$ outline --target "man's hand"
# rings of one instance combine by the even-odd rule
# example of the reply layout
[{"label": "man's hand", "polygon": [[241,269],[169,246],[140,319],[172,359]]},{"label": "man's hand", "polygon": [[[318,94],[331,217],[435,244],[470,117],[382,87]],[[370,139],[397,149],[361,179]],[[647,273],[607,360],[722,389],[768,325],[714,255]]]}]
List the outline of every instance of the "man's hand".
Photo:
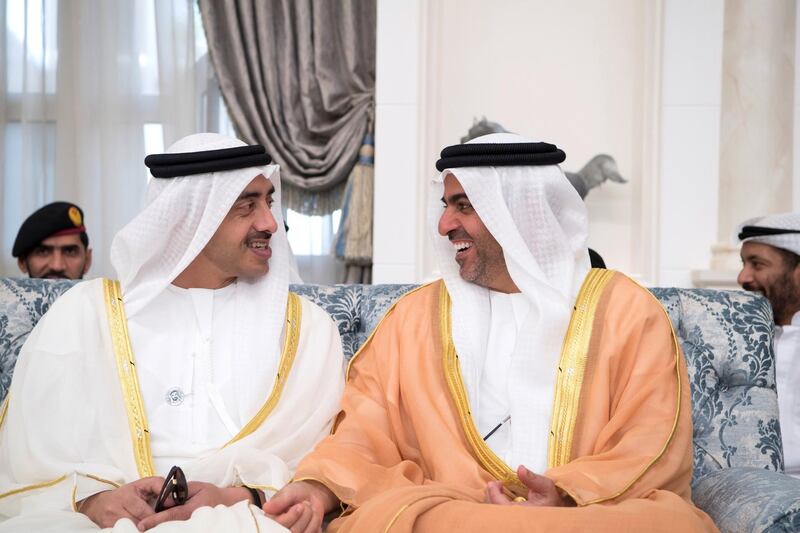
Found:
[{"label": "man's hand", "polygon": [[111,490],[100,492],[78,502],[77,508],[80,513],[84,514],[96,524],[102,528],[111,528],[120,518],[130,518],[135,524],[154,514],[152,503],[157,498],[164,480],[160,477],[147,477]]},{"label": "man's hand", "polygon": [[213,507],[221,504],[231,506],[243,500],[251,500],[251,493],[243,487],[232,487],[222,488],[210,483],[200,482],[188,482],[188,498],[184,504],[175,506],[171,498],[166,499],[170,507],[158,513],[151,513],[137,524],[139,531],[146,531],[164,522],[178,520],[188,520],[196,509],[205,506]]},{"label": "man's hand", "polygon": [[282,489],[268,502],[263,505],[263,512],[294,533],[316,533],[320,531],[324,515],[335,507],[339,500],[328,488],[321,484],[313,481],[301,481],[288,484]]},{"label": "man's hand", "polygon": [[503,486],[501,482],[494,481],[487,484],[485,499],[485,503],[504,505],[547,506],[558,507],[575,506],[574,501],[568,497],[562,497],[553,481],[544,476],[535,474],[520,464],[517,471],[518,477],[528,489],[527,500],[519,502],[513,501],[503,492]]}]

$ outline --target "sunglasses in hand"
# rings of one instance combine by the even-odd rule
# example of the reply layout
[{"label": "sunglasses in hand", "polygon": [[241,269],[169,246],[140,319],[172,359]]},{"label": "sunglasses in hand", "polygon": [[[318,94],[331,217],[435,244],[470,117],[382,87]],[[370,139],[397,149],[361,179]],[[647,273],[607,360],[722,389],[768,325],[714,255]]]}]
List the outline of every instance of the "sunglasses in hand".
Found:
[{"label": "sunglasses in hand", "polygon": [[157,513],[163,511],[165,501],[170,495],[176,505],[183,505],[186,501],[188,497],[188,487],[186,478],[181,468],[177,466],[173,466],[170,470],[161,489],[153,511]]}]

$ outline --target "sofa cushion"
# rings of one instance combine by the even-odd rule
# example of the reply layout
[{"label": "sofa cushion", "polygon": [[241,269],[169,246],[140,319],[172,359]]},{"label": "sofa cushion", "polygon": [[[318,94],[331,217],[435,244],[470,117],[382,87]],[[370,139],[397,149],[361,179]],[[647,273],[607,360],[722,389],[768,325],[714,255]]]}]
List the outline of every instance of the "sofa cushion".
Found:
[{"label": "sofa cushion", "polygon": [[27,278],[0,278],[0,400],[6,396],[11,380],[18,353],[34,326],[56,298],[76,283],[70,280],[47,281]]},{"label": "sofa cushion", "polygon": [[345,357],[349,360],[364,342],[392,304],[401,296],[417,286],[413,285],[359,285],[355,284],[326,286],[310,285],[291,285],[291,290],[307,298],[321,307],[330,315],[337,324],[342,340]]},{"label": "sofa cushion", "polygon": [[[746,292],[667,288],[651,290],[664,305],[674,325],[686,357],[692,394],[695,480],[715,470],[735,466],[746,466],[783,471],[783,462],[778,423],[772,348],[772,318],[769,303],[763,298]],[[293,285],[291,289],[318,304],[332,316],[341,334],[345,356],[351,358],[396,299],[416,286],[412,285]],[[17,354],[34,325],[56,297],[73,285],[73,281],[53,281],[16,278],[0,278],[0,400],[4,397],[10,383]]]},{"label": "sofa cushion", "polygon": [[732,532],[758,531],[769,532],[800,531],[800,482],[793,477],[757,468],[729,468],[712,472],[696,481],[692,487],[694,503],[708,514],[723,533]]},{"label": "sofa cushion", "polygon": [[714,470],[736,466],[752,466],[783,472],[783,460],[779,426],[772,343],[773,322],[770,304],[762,297],[742,291],[723,291],[695,289],[656,288],[651,290],[666,308],[680,340],[687,363],[692,396],[694,432],[694,480]]}]

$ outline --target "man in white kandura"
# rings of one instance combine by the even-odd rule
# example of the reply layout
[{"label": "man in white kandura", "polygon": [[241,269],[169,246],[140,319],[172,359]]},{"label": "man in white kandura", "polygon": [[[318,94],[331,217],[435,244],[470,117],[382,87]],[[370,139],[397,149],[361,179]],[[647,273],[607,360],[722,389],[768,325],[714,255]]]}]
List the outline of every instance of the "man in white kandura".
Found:
[{"label": "man in white kandura", "polygon": [[742,244],[740,253],[743,265],[737,281],[746,290],[759,292],[769,300],[772,308],[775,325],[774,345],[776,362],[775,369],[781,432],[786,473],[800,478],[800,219],[800,213],[782,213],[747,220],[738,227],[738,237]]},{"label": "man in white kandura", "polygon": [[[164,154],[147,157],[152,176],[145,209],[115,236],[110,255],[120,283],[99,279],[80,283],[59,298],[37,324],[20,353],[0,427],[0,522],[0,531],[78,531],[111,528],[116,531],[271,531],[284,529],[261,511],[262,502],[289,480],[299,460],[330,430],[343,387],[343,357],[338,331],[329,316],[314,304],[289,292],[288,246],[281,213],[279,171],[262,148],[216,134],[196,134],[178,141]],[[186,503],[179,505],[172,484],[163,492],[164,477],[173,465],[181,467],[188,482]],[[156,512],[153,505],[162,492],[167,494],[164,511]]]}]

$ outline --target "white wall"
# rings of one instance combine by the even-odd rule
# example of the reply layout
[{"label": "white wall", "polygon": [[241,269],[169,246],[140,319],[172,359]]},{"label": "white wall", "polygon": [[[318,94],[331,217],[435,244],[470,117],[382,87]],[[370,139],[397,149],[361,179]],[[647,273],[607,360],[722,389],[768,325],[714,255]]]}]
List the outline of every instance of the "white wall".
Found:
[{"label": "white wall", "polygon": [[418,105],[420,24],[418,0],[410,1],[378,0],[377,13],[375,159],[375,191],[373,245],[373,283],[417,281],[416,268],[416,225],[419,194],[417,190],[418,176],[418,132],[421,127],[417,119]]},{"label": "white wall", "polygon": [[511,130],[537,139],[555,142],[568,153],[563,169],[577,172],[594,154],[608,153],[616,157],[621,173],[632,181],[626,185],[608,183],[590,193],[587,204],[592,222],[590,245],[601,253],[609,265],[645,278],[651,277],[648,249],[649,219],[643,220],[651,201],[643,197],[643,183],[654,181],[653,150],[642,142],[655,114],[650,78],[645,75],[654,69],[653,25],[658,21],[651,11],[657,3],[626,0],[607,2],[580,0],[557,4],[543,0],[506,0],[501,4],[479,0],[452,0],[401,2],[378,0],[378,21],[376,151],[375,282],[419,281],[436,274],[429,248],[425,213],[427,184],[442,146],[458,143],[475,118],[485,116]]},{"label": "white wall", "polygon": [[[486,116],[513,131],[557,143],[569,154],[563,169],[577,171],[594,153],[607,152],[616,158],[622,173],[632,181],[626,185],[606,183],[587,197],[591,228],[590,245],[602,253],[610,267],[626,271],[649,285],[692,286],[692,274],[710,268],[712,247],[718,239],[719,160],[724,0],[621,0],[548,2],[544,0],[408,0],[378,0],[378,127],[384,137],[377,139],[376,177],[375,282],[420,281],[435,275],[424,216],[426,184],[435,171],[433,165],[441,147],[458,142],[476,117]],[[793,206],[800,210],[800,161],[794,157]],[[800,81],[795,81],[795,125],[800,124]],[[800,79],[800,43],[797,39],[796,74]],[[794,135],[795,153],[800,153],[800,135]]]},{"label": "white wall", "polygon": [[662,108],[661,115],[659,211],[660,217],[657,239],[659,243],[659,269],[657,283],[664,286],[691,286],[691,271],[710,267],[711,247],[717,240],[717,198],[719,194],[720,118],[724,2],[720,0],[695,1],[691,0],[665,0],[663,14]]}]

